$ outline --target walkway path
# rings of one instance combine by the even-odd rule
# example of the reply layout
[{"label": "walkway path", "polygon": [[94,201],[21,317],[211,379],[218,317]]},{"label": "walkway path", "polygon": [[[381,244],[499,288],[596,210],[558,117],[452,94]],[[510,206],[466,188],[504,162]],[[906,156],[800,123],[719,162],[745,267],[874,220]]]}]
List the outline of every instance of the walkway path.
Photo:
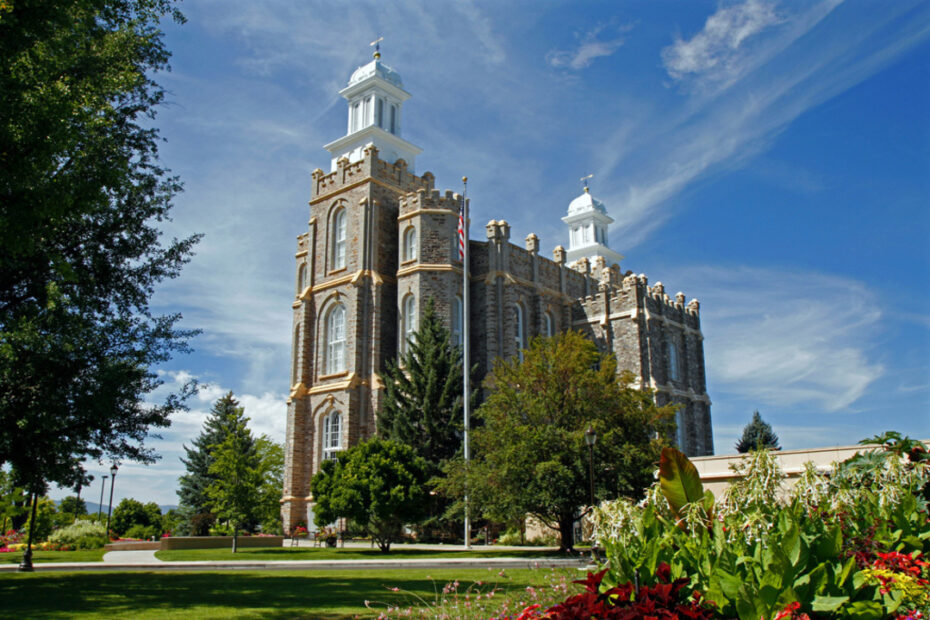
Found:
[{"label": "walkway path", "polygon": [[102,560],[104,563],[113,564],[151,564],[161,562],[155,557],[156,550],[141,550],[137,551],[111,551],[104,554]]}]

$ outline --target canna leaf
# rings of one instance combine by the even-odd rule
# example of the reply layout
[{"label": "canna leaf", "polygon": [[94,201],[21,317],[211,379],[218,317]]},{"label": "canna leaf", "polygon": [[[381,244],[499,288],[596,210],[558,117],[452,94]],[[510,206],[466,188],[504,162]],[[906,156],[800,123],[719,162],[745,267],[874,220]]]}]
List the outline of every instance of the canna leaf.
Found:
[{"label": "canna leaf", "polygon": [[659,469],[661,490],[674,514],[680,519],[682,515],[681,510],[688,503],[704,500],[704,491],[697,469],[683,453],[672,447],[666,447],[662,450]]}]

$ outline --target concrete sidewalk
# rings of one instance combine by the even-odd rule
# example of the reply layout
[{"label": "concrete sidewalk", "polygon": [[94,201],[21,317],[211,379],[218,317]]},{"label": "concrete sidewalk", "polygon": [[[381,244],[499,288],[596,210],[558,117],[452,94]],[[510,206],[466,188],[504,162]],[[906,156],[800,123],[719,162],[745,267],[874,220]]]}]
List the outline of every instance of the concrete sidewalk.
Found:
[{"label": "concrete sidewalk", "polygon": [[[584,567],[587,563],[587,558],[478,558],[412,559],[343,560],[261,561],[202,561],[162,562],[152,557],[151,562],[138,556],[124,560],[126,555],[107,560],[107,556],[118,554],[142,554],[148,552],[112,552],[105,554],[103,562],[72,563],[34,563],[35,572],[97,571],[192,571],[237,570],[295,570],[318,571],[423,569],[474,568],[503,569],[553,567]],[[18,567],[14,564],[0,565],[0,573],[16,572]]]}]

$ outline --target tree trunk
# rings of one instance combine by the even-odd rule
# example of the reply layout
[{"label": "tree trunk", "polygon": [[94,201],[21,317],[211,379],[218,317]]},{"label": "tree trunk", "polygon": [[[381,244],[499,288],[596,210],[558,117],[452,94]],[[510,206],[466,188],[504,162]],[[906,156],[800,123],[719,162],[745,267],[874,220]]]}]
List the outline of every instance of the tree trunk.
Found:
[{"label": "tree trunk", "polygon": [[575,519],[573,513],[565,513],[560,516],[558,523],[561,541],[560,551],[572,551],[574,547],[574,525]]},{"label": "tree trunk", "polygon": [[234,533],[232,543],[232,553],[236,553],[237,551],[238,526],[237,522],[235,525],[234,523]]}]

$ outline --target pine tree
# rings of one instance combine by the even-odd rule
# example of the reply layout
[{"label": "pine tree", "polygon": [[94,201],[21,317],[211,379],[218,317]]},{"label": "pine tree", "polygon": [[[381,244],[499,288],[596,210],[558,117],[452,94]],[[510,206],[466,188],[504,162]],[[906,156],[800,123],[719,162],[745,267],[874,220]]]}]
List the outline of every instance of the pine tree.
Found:
[{"label": "pine tree", "polygon": [[[205,490],[217,477],[208,470],[215,460],[213,447],[222,444],[230,434],[236,431],[238,422],[244,418],[244,410],[230,391],[215,403],[207,419],[199,436],[194,439],[191,447],[184,446],[188,459],[181,458],[188,473],[180,477],[178,493],[181,506],[192,515],[203,513],[210,511],[211,502]],[[251,450],[254,446],[254,441],[250,435],[246,444]]]},{"label": "pine tree", "polygon": [[766,448],[780,450],[779,441],[777,436],[770,425],[762,420],[760,413],[756,410],[753,414],[751,422],[744,427],[742,436],[735,446],[736,450],[740,453],[745,453],[755,449]]},{"label": "pine tree", "polygon": [[256,447],[254,439],[247,426],[248,418],[243,415],[241,407],[229,410],[224,421],[228,425],[229,431],[221,442],[210,446],[211,463],[207,472],[213,477],[205,490],[212,510],[222,519],[233,525],[232,553],[237,551],[238,532],[242,528],[249,529],[249,525],[255,522],[259,516],[261,500],[262,472],[262,459]]},{"label": "pine tree", "polygon": [[378,414],[377,427],[379,437],[408,445],[428,462],[433,471],[438,472],[443,462],[453,457],[462,445],[462,428],[463,402],[462,391],[463,365],[461,349],[451,346],[449,332],[443,325],[430,298],[427,303],[419,328],[403,353],[396,362],[389,362],[384,373],[380,375],[385,387],[385,399]]}]

